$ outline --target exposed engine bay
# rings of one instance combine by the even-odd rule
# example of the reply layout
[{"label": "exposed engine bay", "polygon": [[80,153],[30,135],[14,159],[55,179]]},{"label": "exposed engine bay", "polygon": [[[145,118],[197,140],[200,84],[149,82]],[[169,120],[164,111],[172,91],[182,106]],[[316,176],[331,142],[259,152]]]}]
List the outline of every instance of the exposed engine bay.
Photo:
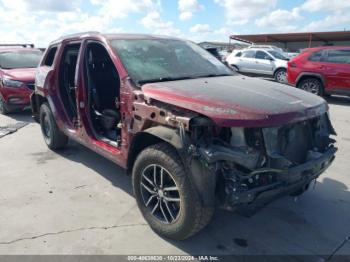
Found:
[{"label": "exposed engine bay", "polygon": [[[331,136],[336,134],[330,122],[327,112],[304,120],[271,127],[219,127],[209,117],[197,115],[193,112],[170,106],[158,101],[145,99],[143,95],[137,95],[134,104],[134,120],[132,126],[134,130],[148,130],[155,129],[152,134],[160,135],[172,144],[180,151],[180,155],[191,171],[195,183],[204,196],[208,195],[208,199],[203,201],[210,202],[210,195],[215,193],[216,199],[215,205],[228,210],[234,210],[238,208],[249,214],[282,195],[298,195],[303,193],[309,186],[332,162],[337,149],[334,145],[335,141]],[[160,128],[175,130],[180,137],[179,141]]]},{"label": "exposed engine bay", "polygon": [[[217,184],[216,191],[221,207],[228,209],[255,202],[258,198],[262,198],[260,205],[270,201],[281,193],[300,194],[307,189],[311,181],[316,179],[330,164],[333,160],[336,149],[333,144],[336,142],[329,136],[335,133],[327,114],[300,122],[277,127],[261,128],[244,128],[240,127],[220,128],[203,119],[193,119],[191,123],[191,141],[190,154],[195,157],[213,173],[217,176]],[[264,196],[264,192],[272,193]]]}]

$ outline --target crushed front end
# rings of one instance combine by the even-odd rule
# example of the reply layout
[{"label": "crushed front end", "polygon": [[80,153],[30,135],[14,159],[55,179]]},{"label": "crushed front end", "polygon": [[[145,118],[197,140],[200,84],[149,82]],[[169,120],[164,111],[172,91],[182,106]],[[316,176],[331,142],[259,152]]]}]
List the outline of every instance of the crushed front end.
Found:
[{"label": "crushed front end", "polygon": [[[284,195],[297,195],[303,193],[312,181],[316,180],[320,174],[328,168],[334,159],[337,149],[334,145],[335,141],[330,136],[335,134],[327,113],[320,116],[303,121],[275,127],[259,128],[225,127],[219,128],[208,119],[193,119],[190,126],[191,136],[191,144],[189,148],[192,164],[194,158],[202,167],[202,171],[207,172],[216,178],[215,194],[220,207],[230,210],[238,209],[249,215],[270,202]],[[191,172],[199,172],[197,169]]]}]

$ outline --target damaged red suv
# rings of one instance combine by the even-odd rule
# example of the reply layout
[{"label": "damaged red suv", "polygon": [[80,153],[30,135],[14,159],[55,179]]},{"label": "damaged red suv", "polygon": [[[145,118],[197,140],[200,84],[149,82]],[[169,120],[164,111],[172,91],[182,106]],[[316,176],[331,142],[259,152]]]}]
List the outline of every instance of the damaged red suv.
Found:
[{"label": "damaged red suv", "polygon": [[18,45],[0,45],[0,113],[5,114],[15,111],[19,111],[30,107],[30,96],[34,89],[35,74],[35,70],[42,56],[42,52],[38,49],[34,49],[32,45],[23,45],[23,47],[15,47]]},{"label": "damaged red suv", "polygon": [[37,72],[35,93],[31,97],[32,110],[35,118],[39,121],[44,139],[49,148],[56,150],[67,145],[68,138],[77,141],[126,169],[132,177],[134,194],[138,205],[145,219],[155,232],[172,239],[185,239],[196,233],[209,223],[215,207],[243,212],[249,216],[266,204],[284,195],[297,195],[303,193],[312,181],[331,165],[337,150],[330,135],[335,135],[327,113],[328,107],[323,99],[300,90],[278,84],[233,73],[213,56],[192,42],[170,37],[120,34],[107,35],[91,32],[64,37],[51,43]]}]

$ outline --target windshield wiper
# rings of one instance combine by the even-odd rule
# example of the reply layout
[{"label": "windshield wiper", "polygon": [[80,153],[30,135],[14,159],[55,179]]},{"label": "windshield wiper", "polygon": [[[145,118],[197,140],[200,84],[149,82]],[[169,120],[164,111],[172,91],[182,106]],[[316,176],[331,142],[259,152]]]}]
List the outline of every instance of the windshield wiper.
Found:
[{"label": "windshield wiper", "polygon": [[227,76],[231,76],[234,74],[223,73],[221,74],[210,74],[198,76],[197,78],[203,78],[212,77]]},{"label": "windshield wiper", "polygon": [[198,75],[191,76],[175,77],[163,77],[150,79],[142,80],[137,81],[138,84],[141,85],[148,83],[162,82],[171,81],[183,80],[190,79],[194,79],[210,77],[228,76],[232,76],[232,74],[222,73],[224,74],[216,74]]},{"label": "windshield wiper", "polygon": [[191,79],[198,78],[196,77],[189,76],[186,76],[182,77],[163,77],[150,79],[142,80],[137,81],[138,84],[143,85],[141,84],[152,83],[158,82],[175,81],[180,80]]}]

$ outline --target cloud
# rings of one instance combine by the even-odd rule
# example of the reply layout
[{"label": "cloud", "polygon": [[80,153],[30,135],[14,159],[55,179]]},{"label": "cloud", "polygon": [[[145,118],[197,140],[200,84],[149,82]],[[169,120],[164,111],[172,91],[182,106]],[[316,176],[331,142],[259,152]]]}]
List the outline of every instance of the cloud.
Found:
[{"label": "cloud", "polygon": [[312,21],[302,29],[305,31],[318,31],[321,29],[322,31],[329,30],[343,30],[345,26],[350,23],[350,15],[349,17],[350,9],[350,1],[333,1],[311,0],[307,0],[301,5],[300,9],[306,12],[312,13],[313,12],[325,12],[329,14],[323,19]]},{"label": "cloud", "polygon": [[278,31],[288,31],[295,30],[296,28],[295,23],[302,18],[299,12],[299,8],[295,8],[291,10],[291,11],[278,9],[273,11],[266,15],[256,20],[255,23],[258,27],[266,27],[273,28]]},{"label": "cloud", "polygon": [[180,13],[179,18],[181,20],[188,20],[192,18],[194,12],[196,12],[204,9],[204,6],[199,4],[197,0],[179,0],[178,3],[178,9]]},{"label": "cloud", "polygon": [[229,38],[229,36],[233,33],[231,29],[227,27],[223,27],[215,29],[213,29],[208,25],[210,24],[197,24],[193,26],[189,29],[189,30],[191,34],[189,38],[194,41],[198,42],[207,41],[221,41],[228,42]]},{"label": "cloud", "polygon": [[127,17],[130,13],[145,13],[157,10],[160,8],[160,0],[125,0],[121,1],[111,0],[90,0],[93,5],[100,7],[99,11],[99,15],[106,17],[113,18],[123,18]]},{"label": "cloud", "polygon": [[334,1],[330,0],[307,0],[301,5],[301,9],[305,11],[310,12],[325,11],[338,13],[339,12],[343,12],[344,9],[346,9],[350,8],[350,1],[348,0],[338,0]]},{"label": "cloud", "polygon": [[42,11],[53,12],[72,11],[79,7],[81,0],[62,0],[58,1],[38,0],[1,0],[2,3],[5,8],[8,8],[12,10],[20,11],[25,12],[23,11],[37,12]]},{"label": "cloud", "polygon": [[338,30],[340,31],[344,29],[339,25],[345,25],[350,23],[350,16],[348,15],[344,12],[344,15],[334,14],[335,15],[330,15],[325,18],[321,20],[312,21],[312,22],[307,25],[304,29],[306,31],[319,31],[320,27],[323,30]]},{"label": "cloud", "polygon": [[226,20],[228,25],[244,25],[248,23],[252,19],[261,15],[267,12],[276,6],[277,0],[215,0],[216,3],[225,8]]},{"label": "cloud", "polygon": [[212,31],[209,25],[207,24],[197,24],[195,25],[190,28],[190,32],[194,33],[198,33],[202,34],[204,33],[208,33],[212,32]]},{"label": "cloud", "polygon": [[145,17],[141,19],[141,24],[147,29],[151,31],[151,33],[155,34],[168,35],[173,35],[178,36],[182,33],[179,29],[175,28],[173,22],[168,21],[164,21],[161,17],[159,12],[158,11],[154,11],[149,13],[145,16]]},{"label": "cloud", "polygon": [[99,15],[92,15],[83,12],[79,9],[72,11],[40,11],[32,12],[28,15],[29,11],[25,9],[33,7],[27,6],[23,7],[23,6],[18,9],[6,6],[2,7],[0,5],[0,34],[7,37],[0,40],[1,43],[15,43],[26,42],[33,43],[40,47],[45,47],[53,40],[63,35],[79,32],[93,30],[100,31],[119,32],[124,30],[118,27],[114,27],[110,21],[104,17]]}]

